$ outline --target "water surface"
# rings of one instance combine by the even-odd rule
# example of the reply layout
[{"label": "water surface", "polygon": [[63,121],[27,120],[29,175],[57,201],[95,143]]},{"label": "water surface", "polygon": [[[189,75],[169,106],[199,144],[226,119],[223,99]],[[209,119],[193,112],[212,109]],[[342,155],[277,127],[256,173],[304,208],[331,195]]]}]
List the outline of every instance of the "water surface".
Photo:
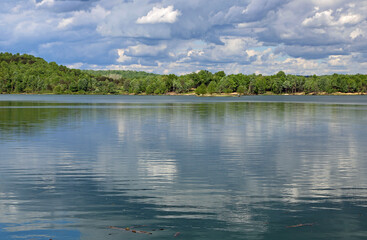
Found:
[{"label": "water surface", "polygon": [[[89,240],[112,239],[360,239],[367,239],[367,96],[257,96],[234,98],[202,98],[186,96],[86,96],[0,95],[0,239],[82,239]],[[122,230],[127,227],[131,230],[151,232],[152,234],[138,233]],[[123,229],[110,229],[110,225]]]}]

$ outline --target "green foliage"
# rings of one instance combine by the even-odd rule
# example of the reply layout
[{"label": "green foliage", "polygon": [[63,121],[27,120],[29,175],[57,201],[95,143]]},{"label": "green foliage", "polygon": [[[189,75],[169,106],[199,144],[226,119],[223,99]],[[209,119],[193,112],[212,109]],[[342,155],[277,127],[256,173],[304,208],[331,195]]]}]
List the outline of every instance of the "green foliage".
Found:
[{"label": "green foliage", "polygon": [[242,85],[238,86],[238,87],[236,92],[240,94],[241,95],[245,94],[246,89],[245,88],[243,85]]},{"label": "green foliage", "polygon": [[218,71],[220,72],[216,72],[213,77],[213,79],[216,81],[218,81],[227,75],[225,73],[224,71]]},{"label": "green foliage", "polygon": [[234,79],[233,75],[229,75],[231,76],[226,76],[221,79],[218,83],[217,87],[217,91],[221,93],[223,92],[227,93],[231,92],[235,92],[233,91],[236,90],[236,83]]},{"label": "green foliage", "polygon": [[198,75],[199,78],[198,85],[202,85],[203,84],[208,85],[213,79],[213,74],[210,72],[206,70],[202,70],[200,71],[199,71],[197,75]]},{"label": "green foliage", "polygon": [[216,93],[217,85],[215,81],[211,81],[207,88],[207,92],[210,94]]},{"label": "green foliage", "polygon": [[268,87],[267,88],[267,83],[266,78],[262,76],[258,76],[255,80],[254,85],[255,87],[254,92],[257,94],[261,94],[265,93]]},{"label": "green foliage", "polygon": [[145,72],[114,70],[106,70],[100,71],[71,69],[53,62],[48,63],[41,58],[25,54],[0,53],[0,93],[43,93],[66,94],[150,94],[166,94],[167,92],[186,93],[196,88],[195,93],[199,95],[217,93],[231,93],[236,91],[240,94],[263,94],[270,91],[276,94],[293,94],[301,92],[318,94],[322,92],[331,94],[336,92],[349,93],[359,92],[367,94],[367,75],[350,75],[336,74],[324,76],[305,76],[287,75],[283,70],[271,76],[235,74],[227,75],[222,71],[212,73],[206,70],[179,76],[173,74],[165,75],[159,75]]},{"label": "green foliage", "polygon": [[56,86],[55,86],[53,90],[54,93],[57,94],[62,94],[63,90],[62,86],[60,84]]},{"label": "green foliage", "polygon": [[91,93],[115,93],[117,88],[114,79],[97,75],[92,75],[89,73],[76,69],[70,69],[62,65],[58,65],[54,62],[47,63],[45,60],[27,54],[19,55],[21,54],[0,53],[0,93],[53,93],[57,94],[68,93],[78,94]]},{"label": "green foliage", "polygon": [[207,88],[204,83],[202,84],[198,87],[197,88],[195,92],[197,95],[203,95],[207,93]]},{"label": "green foliage", "polygon": [[286,74],[282,71],[280,71],[276,74],[276,78],[277,77],[281,79],[285,79],[286,78]]},{"label": "green foliage", "polygon": [[283,87],[283,83],[281,79],[277,77],[275,78],[274,78],[271,84],[271,90],[273,93],[278,94],[282,93]]},{"label": "green foliage", "polygon": [[141,71],[121,70],[83,70],[82,72],[86,73],[90,75],[98,76],[102,77],[106,77],[114,79],[129,79],[144,78],[148,77],[157,76],[157,74],[144,72],[145,71]]},{"label": "green foliage", "polygon": [[172,90],[178,93],[182,93],[184,89],[180,80],[178,79],[174,79],[172,83],[172,88],[173,88]]}]

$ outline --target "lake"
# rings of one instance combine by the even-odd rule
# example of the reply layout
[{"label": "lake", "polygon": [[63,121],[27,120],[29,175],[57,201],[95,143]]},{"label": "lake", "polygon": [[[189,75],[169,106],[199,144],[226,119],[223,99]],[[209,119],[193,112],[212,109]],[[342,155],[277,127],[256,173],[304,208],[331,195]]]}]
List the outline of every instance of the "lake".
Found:
[{"label": "lake", "polygon": [[0,95],[0,239],[54,240],[181,239],[298,239],[367,239],[367,96],[248,96],[238,97],[152,96],[80,96],[36,95]]}]

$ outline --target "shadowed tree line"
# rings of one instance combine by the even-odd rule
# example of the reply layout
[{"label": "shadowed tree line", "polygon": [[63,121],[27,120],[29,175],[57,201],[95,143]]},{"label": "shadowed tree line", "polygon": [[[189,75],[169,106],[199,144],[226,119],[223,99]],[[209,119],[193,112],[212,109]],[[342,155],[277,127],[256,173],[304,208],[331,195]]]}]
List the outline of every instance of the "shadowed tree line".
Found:
[{"label": "shadowed tree line", "polygon": [[286,74],[282,71],[272,76],[235,74],[227,75],[222,71],[214,73],[204,70],[194,73],[178,76],[173,74],[165,75],[160,75],[144,72],[113,70],[100,71],[71,69],[53,62],[49,63],[40,58],[25,54],[0,53],[0,93],[45,93],[68,94],[164,94],[171,92],[182,94],[194,91],[197,95],[223,93],[254,94],[272,93],[277,94],[291,94],[302,93],[311,94],[326,93],[330,94],[338,92],[347,93],[367,93],[367,75],[358,74],[354,75],[347,75],[337,74],[321,76],[301,76]]}]

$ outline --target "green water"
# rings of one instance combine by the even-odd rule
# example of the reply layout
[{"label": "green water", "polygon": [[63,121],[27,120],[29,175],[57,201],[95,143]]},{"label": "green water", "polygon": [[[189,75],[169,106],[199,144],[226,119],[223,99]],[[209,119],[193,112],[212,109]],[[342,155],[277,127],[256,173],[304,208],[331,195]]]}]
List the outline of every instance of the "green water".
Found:
[{"label": "green water", "polygon": [[[348,239],[367,239],[367,96],[260,96],[233,98],[202,98],[185,96],[90,96],[0,95],[0,239],[56,240],[75,239],[95,240],[140,239]],[[153,234],[135,233],[130,230],[151,232]],[[110,226],[121,228],[112,230]]]}]

